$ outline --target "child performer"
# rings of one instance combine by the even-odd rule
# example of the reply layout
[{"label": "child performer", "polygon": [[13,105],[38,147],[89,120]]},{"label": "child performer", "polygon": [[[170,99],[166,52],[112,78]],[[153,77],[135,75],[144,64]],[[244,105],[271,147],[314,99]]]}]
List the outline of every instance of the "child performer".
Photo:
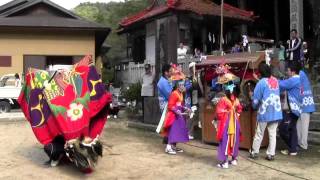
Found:
[{"label": "child performer", "polygon": [[216,109],[216,113],[218,122],[217,135],[217,139],[219,142],[218,153],[218,157],[219,163],[217,166],[221,168],[228,168],[229,162],[229,157],[231,157],[230,165],[237,165],[237,158],[239,150],[240,138],[240,114],[242,110],[242,107],[237,97],[236,96],[235,87],[234,81],[237,77],[229,72],[228,72],[220,76],[217,83],[222,84],[225,96],[220,99],[217,104]]},{"label": "child performer", "polygon": [[184,94],[186,89],[185,88],[185,82],[183,79],[184,76],[178,75],[176,77],[172,77],[174,88],[169,98],[168,105],[168,110],[162,131],[162,135],[168,137],[168,143],[165,149],[165,152],[169,154],[174,155],[178,152],[183,152],[183,150],[176,147],[176,143],[181,143],[188,142],[189,140],[188,133],[188,129],[186,125],[186,116],[192,111],[184,105]]}]

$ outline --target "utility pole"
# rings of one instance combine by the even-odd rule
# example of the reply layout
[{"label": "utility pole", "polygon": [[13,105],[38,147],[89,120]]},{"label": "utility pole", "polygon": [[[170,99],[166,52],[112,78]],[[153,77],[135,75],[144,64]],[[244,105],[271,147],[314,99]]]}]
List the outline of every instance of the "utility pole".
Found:
[{"label": "utility pole", "polygon": [[223,18],[224,4],[224,0],[221,0],[221,20],[220,35],[220,50],[219,48],[222,57],[223,54],[223,47],[222,43],[223,39]]}]

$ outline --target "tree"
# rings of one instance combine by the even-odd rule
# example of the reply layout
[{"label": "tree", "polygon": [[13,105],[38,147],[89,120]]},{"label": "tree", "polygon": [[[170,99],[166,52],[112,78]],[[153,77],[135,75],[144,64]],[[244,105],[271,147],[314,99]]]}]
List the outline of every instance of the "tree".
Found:
[{"label": "tree", "polygon": [[[119,27],[119,22],[124,18],[131,15],[136,13],[144,9],[150,5],[150,0],[126,0],[123,2],[95,3],[82,3],[76,7],[73,11],[80,16],[91,21],[103,24],[112,29],[112,31],[108,37],[107,44],[111,46],[110,50],[106,56],[108,60],[108,65],[106,66],[112,67],[118,61],[126,57],[126,40],[125,36],[119,36],[116,31]],[[110,81],[113,79],[107,79]],[[108,70],[104,72],[109,72]]]},{"label": "tree", "polygon": [[79,16],[83,17],[88,20],[97,22],[99,18],[97,17],[102,14],[100,12],[100,11],[97,7],[92,4],[88,3],[85,3],[85,4],[78,6],[74,9],[74,13],[75,11]]}]

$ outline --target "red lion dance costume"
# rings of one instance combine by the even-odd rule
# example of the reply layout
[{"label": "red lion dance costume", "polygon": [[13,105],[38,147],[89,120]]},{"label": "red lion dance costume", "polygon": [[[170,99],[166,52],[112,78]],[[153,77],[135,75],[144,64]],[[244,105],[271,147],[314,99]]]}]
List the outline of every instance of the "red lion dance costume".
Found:
[{"label": "red lion dance costume", "polygon": [[112,100],[111,95],[107,93],[98,73],[93,65],[91,56],[86,56],[78,63],[74,65],[71,71],[57,71],[52,75],[47,71],[35,69],[30,69],[26,75],[25,84],[23,87],[18,101],[25,116],[29,122],[36,137],[40,143],[44,145],[44,149],[49,157],[52,166],[56,166],[61,158],[65,156],[79,168],[83,171],[91,171],[98,159],[98,156],[102,156],[102,145],[98,138],[103,129],[107,119],[107,109],[108,105]]}]

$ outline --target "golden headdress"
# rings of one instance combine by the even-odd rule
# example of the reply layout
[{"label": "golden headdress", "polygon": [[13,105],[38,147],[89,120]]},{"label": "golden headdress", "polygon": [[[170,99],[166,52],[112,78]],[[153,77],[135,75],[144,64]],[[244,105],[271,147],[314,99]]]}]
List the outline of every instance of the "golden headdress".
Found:
[{"label": "golden headdress", "polygon": [[183,74],[181,66],[177,66],[176,64],[172,64],[171,70],[172,74],[170,79],[173,81],[184,80],[186,77],[184,73]]},{"label": "golden headdress", "polygon": [[230,82],[228,81],[233,81],[237,79],[238,79],[238,77],[234,75],[234,74],[230,72],[231,67],[228,65],[223,63],[219,65],[216,69],[216,73],[219,74],[217,84],[224,84]]}]

